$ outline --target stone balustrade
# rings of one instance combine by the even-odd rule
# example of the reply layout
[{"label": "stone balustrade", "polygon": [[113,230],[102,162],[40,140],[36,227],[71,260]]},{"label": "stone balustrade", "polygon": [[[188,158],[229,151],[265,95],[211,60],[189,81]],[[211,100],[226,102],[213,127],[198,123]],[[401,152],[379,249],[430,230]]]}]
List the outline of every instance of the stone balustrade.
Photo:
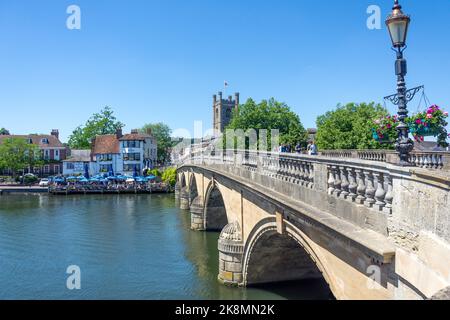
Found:
[{"label": "stone balustrade", "polygon": [[[398,164],[398,156],[396,152],[391,150],[327,150],[319,152],[322,157],[333,158],[356,159],[394,164]],[[422,168],[442,170],[450,170],[450,152],[435,151],[433,152],[423,152],[415,151],[410,154],[410,161],[411,165]]]}]

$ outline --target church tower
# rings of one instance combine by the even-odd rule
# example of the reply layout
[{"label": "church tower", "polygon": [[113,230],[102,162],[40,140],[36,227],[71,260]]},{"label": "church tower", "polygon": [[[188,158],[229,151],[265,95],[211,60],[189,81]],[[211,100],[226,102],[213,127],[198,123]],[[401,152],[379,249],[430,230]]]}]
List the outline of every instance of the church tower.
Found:
[{"label": "church tower", "polygon": [[215,135],[219,135],[223,133],[225,129],[231,121],[234,109],[238,110],[239,106],[239,93],[235,93],[235,97],[229,96],[228,99],[223,99],[222,92],[219,92],[218,95],[213,95],[213,126]]}]

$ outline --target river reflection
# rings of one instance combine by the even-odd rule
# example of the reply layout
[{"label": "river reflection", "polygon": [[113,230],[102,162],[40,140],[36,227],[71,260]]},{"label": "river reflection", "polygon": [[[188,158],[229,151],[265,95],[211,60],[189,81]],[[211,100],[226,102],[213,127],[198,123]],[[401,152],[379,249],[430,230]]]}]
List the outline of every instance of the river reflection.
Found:
[{"label": "river reflection", "polygon": [[[46,195],[11,195],[0,197],[0,299],[301,299],[326,297],[327,288],[325,284],[315,281],[287,283],[256,288],[230,288],[220,285],[217,280],[218,264],[217,233],[190,231],[190,213],[178,209],[172,195],[71,196],[54,197]],[[78,265],[82,271],[81,290],[71,291],[66,288],[66,270],[69,265]]]}]

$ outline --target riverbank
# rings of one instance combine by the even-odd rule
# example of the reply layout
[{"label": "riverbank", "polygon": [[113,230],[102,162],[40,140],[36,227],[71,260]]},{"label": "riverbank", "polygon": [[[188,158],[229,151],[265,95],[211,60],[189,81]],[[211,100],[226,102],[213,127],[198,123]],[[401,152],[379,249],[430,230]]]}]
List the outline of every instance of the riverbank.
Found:
[{"label": "riverbank", "polygon": [[0,195],[9,194],[17,194],[38,193],[48,193],[48,187],[30,186],[13,186],[15,185],[9,186],[6,185],[2,186],[0,184]]}]

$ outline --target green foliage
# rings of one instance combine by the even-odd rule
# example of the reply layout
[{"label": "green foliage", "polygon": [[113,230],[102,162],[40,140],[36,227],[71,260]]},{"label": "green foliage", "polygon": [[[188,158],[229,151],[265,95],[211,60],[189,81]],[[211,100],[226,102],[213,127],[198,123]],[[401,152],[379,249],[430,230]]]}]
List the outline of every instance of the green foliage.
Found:
[{"label": "green foliage", "polygon": [[162,175],[162,181],[166,183],[173,187],[175,186],[176,182],[176,168],[167,168]]},{"label": "green foliage", "polygon": [[3,128],[0,128],[0,135],[10,135],[10,133],[7,129]]},{"label": "green foliage", "polygon": [[31,185],[37,183],[39,179],[38,178],[37,176],[33,175],[25,175],[24,178],[24,183],[28,185]]},{"label": "green foliage", "polygon": [[126,126],[115,118],[113,110],[107,106],[98,113],[93,114],[84,126],[80,126],[75,129],[72,134],[69,138],[69,144],[70,148],[75,149],[90,149],[92,139],[99,135],[114,134],[119,129],[124,128],[122,127]]},{"label": "green foliage", "polygon": [[[271,149],[271,130],[279,130],[280,138],[280,143],[285,144],[290,144],[294,146],[299,143],[306,146],[307,133],[302,124],[298,115],[291,111],[289,106],[284,103],[279,102],[272,98],[269,100],[264,100],[257,105],[251,98],[244,104],[240,106],[238,111],[235,110],[230,124],[226,129],[230,129],[237,130],[241,129],[245,132],[250,129],[255,129],[258,135],[259,142],[259,131],[264,129],[268,131],[268,148]],[[248,147],[248,143],[245,145]]]},{"label": "green foliage", "polygon": [[344,106],[339,105],[336,109],[318,117],[317,122],[317,126],[318,130],[317,135],[316,142],[319,148],[324,150],[347,149],[380,149],[385,147],[373,139],[373,131],[374,125],[373,121],[389,114],[381,105],[373,103],[359,103],[361,104],[350,103]]},{"label": "green foliage", "polygon": [[154,176],[156,177],[160,177],[162,176],[161,172],[157,169],[152,169],[154,170],[150,170],[149,173],[149,174]]},{"label": "green foliage", "polygon": [[10,169],[13,171],[13,175],[18,171],[29,167],[40,166],[44,163],[41,159],[41,153],[37,145],[29,144],[25,139],[21,138],[10,138],[4,140],[0,147],[0,168],[6,169]]},{"label": "green foliage", "polygon": [[173,146],[171,135],[172,131],[169,126],[163,123],[155,123],[151,124],[145,124],[141,130],[142,133],[147,133],[150,128],[153,135],[157,141],[157,146],[158,160],[160,163],[164,163],[170,160],[170,150]]}]

